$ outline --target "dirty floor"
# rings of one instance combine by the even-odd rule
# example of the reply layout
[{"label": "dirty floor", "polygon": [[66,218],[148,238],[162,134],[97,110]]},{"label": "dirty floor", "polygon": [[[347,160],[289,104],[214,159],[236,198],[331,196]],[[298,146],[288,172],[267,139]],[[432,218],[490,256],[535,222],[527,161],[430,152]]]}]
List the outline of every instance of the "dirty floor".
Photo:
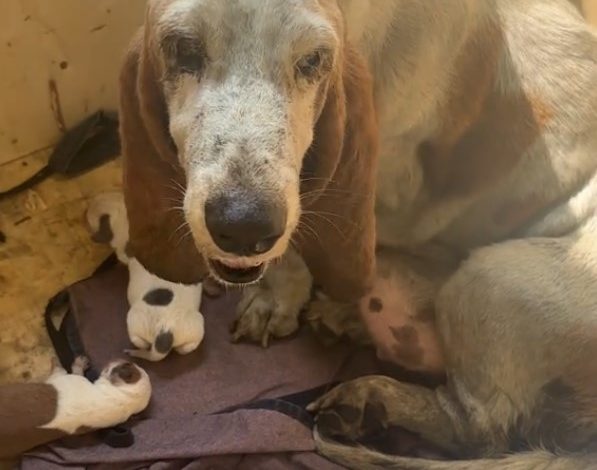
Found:
[{"label": "dirty floor", "polygon": [[[49,372],[52,353],[50,344],[43,325],[43,312],[48,299],[64,287],[90,274],[93,270],[108,254],[107,248],[91,243],[84,221],[84,213],[87,199],[97,193],[118,188],[120,184],[120,161],[116,160],[89,173],[71,180],[51,179],[32,189],[5,200],[0,200],[0,384],[17,381],[33,381],[43,379]],[[47,159],[48,151],[42,151],[0,166],[0,188],[5,189],[24,179],[42,166]]]}]

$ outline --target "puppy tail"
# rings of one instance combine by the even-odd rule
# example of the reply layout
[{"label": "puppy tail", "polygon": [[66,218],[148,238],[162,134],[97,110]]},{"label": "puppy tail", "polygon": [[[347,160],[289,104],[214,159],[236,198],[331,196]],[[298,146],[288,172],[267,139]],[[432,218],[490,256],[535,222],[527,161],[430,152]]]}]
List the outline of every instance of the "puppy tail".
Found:
[{"label": "puppy tail", "polygon": [[154,342],[149,350],[138,349],[126,350],[127,354],[133,357],[140,358],[148,361],[155,362],[163,360],[170,352],[173,346],[173,334],[169,331],[162,330],[156,337]]},{"label": "puppy tail", "polygon": [[412,470],[521,470],[549,468],[551,470],[587,470],[597,468],[597,455],[591,454],[560,456],[544,451],[534,451],[506,456],[502,458],[490,459],[446,461],[389,455],[380,453],[362,446],[349,446],[325,439],[315,429],[314,434],[317,451],[334,462],[354,470],[374,470],[389,469]]}]

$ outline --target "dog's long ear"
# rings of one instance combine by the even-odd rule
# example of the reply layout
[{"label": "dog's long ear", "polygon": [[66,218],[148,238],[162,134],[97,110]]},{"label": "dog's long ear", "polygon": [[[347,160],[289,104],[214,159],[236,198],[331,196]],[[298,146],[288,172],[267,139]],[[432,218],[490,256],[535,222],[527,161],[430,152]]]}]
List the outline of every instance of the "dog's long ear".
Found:
[{"label": "dog's long ear", "polygon": [[369,287],[375,270],[375,224],[374,211],[377,164],[378,132],[373,101],[372,80],[364,61],[354,49],[347,47],[344,52],[340,70],[335,80],[330,83],[322,113],[315,127],[314,141],[307,155],[303,175],[302,198],[304,211],[296,239],[297,244],[314,278],[315,284],[336,301],[354,301],[364,294]]},{"label": "dog's long ear", "polygon": [[175,146],[169,134],[167,108],[159,82],[160,78],[156,65],[156,59],[142,30],[134,39],[125,59],[120,78],[120,131],[124,161],[123,188],[129,222],[129,246],[132,256],[136,257],[148,271],[164,279],[188,284],[198,282],[204,277],[206,270],[202,258],[197,251],[186,224],[181,207],[185,182],[184,173],[178,162]]}]

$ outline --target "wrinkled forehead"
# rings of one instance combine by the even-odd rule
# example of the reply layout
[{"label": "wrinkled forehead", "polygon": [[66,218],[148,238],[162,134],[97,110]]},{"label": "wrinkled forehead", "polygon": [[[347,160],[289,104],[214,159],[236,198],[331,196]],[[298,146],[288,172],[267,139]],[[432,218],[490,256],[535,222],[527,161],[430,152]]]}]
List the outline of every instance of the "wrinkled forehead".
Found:
[{"label": "wrinkled forehead", "polygon": [[244,46],[251,47],[256,43],[265,48],[275,48],[287,43],[302,46],[306,49],[313,47],[334,47],[341,35],[341,21],[339,11],[332,0],[152,0],[147,19],[157,40],[167,35],[180,34],[198,37],[207,44],[221,44],[227,47]]}]

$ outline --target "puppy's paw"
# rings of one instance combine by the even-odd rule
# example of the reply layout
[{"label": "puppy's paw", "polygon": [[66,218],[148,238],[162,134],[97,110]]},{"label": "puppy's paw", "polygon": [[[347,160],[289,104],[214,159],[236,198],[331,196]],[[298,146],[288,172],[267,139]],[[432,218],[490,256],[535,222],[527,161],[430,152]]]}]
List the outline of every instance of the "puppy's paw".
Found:
[{"label": "puppy's paw", "polygon": [[79,375],[84,375],[85,371],[90,367],[90,363],[89,359],[85,356],[77,356],[73,362],[71,368],[72,374]]},{"label": "puppy's paw", "polygon": [[121,262],[126,263],[129,257],[126,252],[128,240],[128,236],[129,228],[123,194],[119,192],[108,192],[99,194],[90,200],[86,216],[87,221],[91,234],[91,239],[98,243],[105,243],[114,248],[118,257]]},{"label": "puppy's paw", "polygon": [[384,398],[384,382],[389,379],[379,376],[368,376],[347,382],[339,385],[307,407],[309,411],[317,413],[316,418],[317,430],[322,437],[355,441],[375,434],[388,428],[390,424]]},{"label": "puppy's paw", "polygon": [[231,328],[232,338],[234,342],[244,339],[261,343],[262,347],[267,347],[271,337],[279,338],[287,336],[295,332],[299,325],[298,319],[301,311],[308,301],[311,291],[312,279],[308,270],[302,259],[295,251],[289,249],[279,264],[270,267],[260,283],[245,288],[237,308],[237,317]]}]

